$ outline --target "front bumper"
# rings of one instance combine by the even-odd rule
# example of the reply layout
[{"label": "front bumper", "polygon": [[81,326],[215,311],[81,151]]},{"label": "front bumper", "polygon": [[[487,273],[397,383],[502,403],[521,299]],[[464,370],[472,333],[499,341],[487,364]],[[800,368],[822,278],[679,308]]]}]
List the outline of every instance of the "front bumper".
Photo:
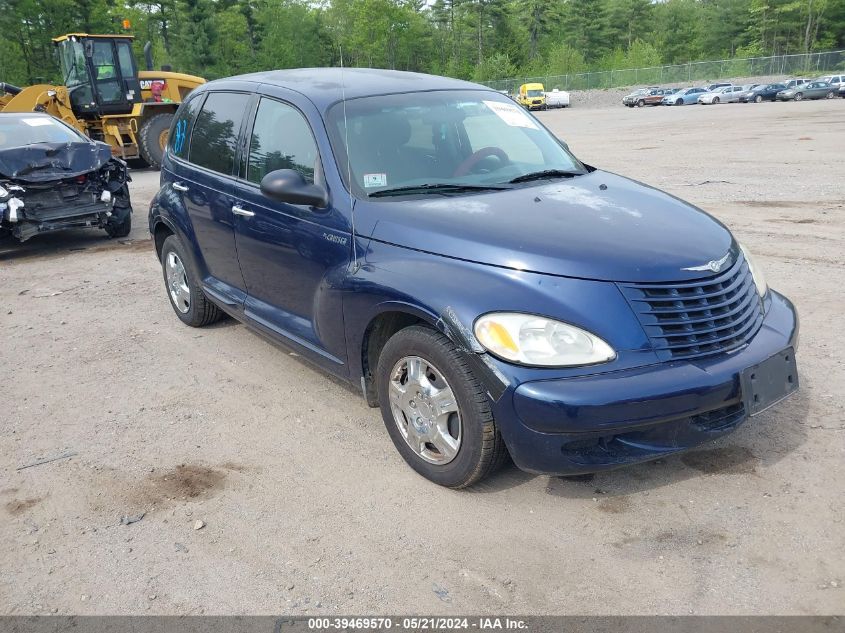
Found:
[{"label": "front bumper", "polygon": [[747,419],[740,378],[742,371],[758,364],[788,347],[797,345],[798,317],[789,299],[772,291],[769,309],[760,330],[746,346],[734,352],[701,359],[668,362],[632,369],[580,377],[526,382],[519,385],[496,403],[494,413],[514,462],[525,471],[549,474],[574,474],[595,472],[650,460],[688,449],[730,433]]}]

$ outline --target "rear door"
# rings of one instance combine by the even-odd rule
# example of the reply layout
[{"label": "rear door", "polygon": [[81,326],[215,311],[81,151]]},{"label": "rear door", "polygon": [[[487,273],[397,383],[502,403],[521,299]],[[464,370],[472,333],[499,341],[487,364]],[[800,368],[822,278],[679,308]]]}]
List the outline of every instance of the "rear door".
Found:
[{"label": "rear door", "polygon": [[235,191],[238,206],[235,222],[239,261],[248,294],[244,308],[245,315],[269,333],[299,346],[303,353],[335,373],[345,374],[346,349],[340,293],[332,290],[334,284],[345,275],[351,256],[351,236],[346,220],[332,207],[321,209],[269,200],[260,190],[260,182],[265,175],[279,169],[293,169],[300,172],[307,181],[325,185],[322,176],[322,161],[311,126],[300,108],[309,104],[294,104],[297,97],[291,95],[291,101],[277,95],[260,97],[247,128]]},{"label": "rear door", "polygon": [[245,285],[238,261],[234,232],[233,191],[238,139],[253,97],[247,92],[216,91],[207,93],[192,123],[192,129],[187,129],[188,121],[183,122],[182,113],[175,123],[171,137],[170,154],[175,160],[170,161],[170,173],[163,173],[162,182],[170,187],[172,195],[178,196],[188,216],[199,251],[198,256],[204,285],[217,300],[231,306],[241,306],[245,297]]}]

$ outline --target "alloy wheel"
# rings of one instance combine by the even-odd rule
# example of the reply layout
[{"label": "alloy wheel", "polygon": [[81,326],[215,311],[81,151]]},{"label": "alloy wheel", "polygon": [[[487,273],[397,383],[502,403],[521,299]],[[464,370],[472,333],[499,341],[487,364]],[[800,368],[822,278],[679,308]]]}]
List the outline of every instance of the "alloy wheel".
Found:
[{"label": "alloy wheel", "polygon": [[183,314],[187,313],[190,308],[190,290],[184,265],[178,255],[174,251],[169,251],[165,259],[165,269],[169,294],[173,303],[177,310]]},{"label": "alloy wheel", "polygon": [[403,438],[416,455],[427,462],[437,465],[445,465],[455,459],[461,446],[462,438],[462,424],[461,415],[455,394],[443,375],[432,363],[418,356],[407,356],[400,359],[391,370],[388,396],[393,419]]}]

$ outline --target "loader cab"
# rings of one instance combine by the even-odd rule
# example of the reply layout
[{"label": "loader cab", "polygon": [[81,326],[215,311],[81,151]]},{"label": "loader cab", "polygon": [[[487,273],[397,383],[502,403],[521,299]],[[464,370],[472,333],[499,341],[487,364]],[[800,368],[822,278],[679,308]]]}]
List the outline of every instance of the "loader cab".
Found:
[{"label": "loader cab", "polygon": [[94,118],[104,115],[131,114],[134,105],[142,100],[138,73],[131,47],[132,36],[107,36],[80,34],[70,34],[53,39],[58,52],[64,83],[68,90],[74,114],[82,118]]}]

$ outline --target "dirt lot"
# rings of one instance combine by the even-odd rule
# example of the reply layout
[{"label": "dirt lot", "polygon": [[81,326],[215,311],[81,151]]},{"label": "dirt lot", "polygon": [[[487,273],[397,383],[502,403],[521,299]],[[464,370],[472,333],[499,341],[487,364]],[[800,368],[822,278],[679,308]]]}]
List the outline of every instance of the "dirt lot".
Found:
[{"label": "dirt lot", "polygon": [[[157,173],[136,172],[133,187],[136,226],[129,241],[109,241],[99,232],[47,237],[0,250],[0,359],[3,406],[0,422],[0,613],[64,613],[514,613],[835,614],[845,605],[845,398],[845,299],[842,291],[845,251],[845,99],[826,102],[645,109],[576,109],[539,114],[585,161],[670,191],[714,213],[760,256],[771,285],[792,297],[801,312],[801,393],[719,443],[677,458],[575,481],[523,474],[512,467],[473,491],[453,492],[428,483],[408,469],[393,448],[377,411],[367,408],[357,392],[337,383],[231,320],[203,330],[187,329],[172,314],[145,227],[148,202],[157,184]],[[25,469],[18,467],[68,452],[72,457]]]}]

